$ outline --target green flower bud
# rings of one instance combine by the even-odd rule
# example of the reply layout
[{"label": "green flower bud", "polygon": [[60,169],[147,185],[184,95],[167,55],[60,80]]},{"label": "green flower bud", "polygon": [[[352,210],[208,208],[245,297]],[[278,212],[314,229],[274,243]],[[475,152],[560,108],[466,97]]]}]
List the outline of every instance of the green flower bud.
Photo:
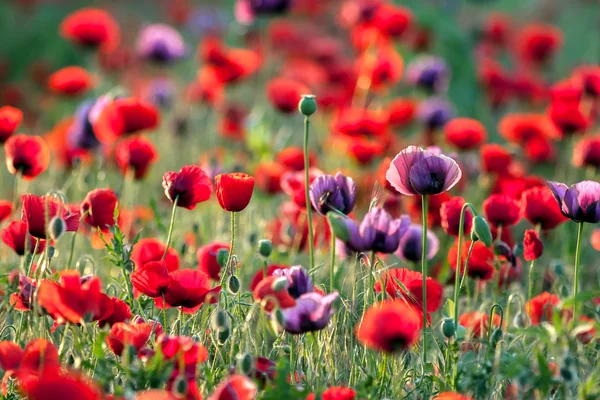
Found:
[{"label": "green flower bud", "polygon": [[219,345],[220,344],[224,344],[227,340],[229,337],[230,333],[230,329],[228,328],[227,328],[217,332],[217,337]]},{"label": "green flower bud", "polygon": [[529,318],[527,314],[522,312],[518,312],[515,316],[513,320],[513,325],[518,328],[524,328],[528,326],[529,324]]},{"label": "green flower bud", "polygon": [[503,336],[503,332],[501,328],[497,328],[493,330],[490,336],[490,342],[491,346],[495,348],[500,340],[501,340]]},{"label": "green flower bud", "polygon": [[471,232],[471,240],[474,241],[480,240],[486,247],[492,246],[493,240],[492,235],[489,226],[487,222],[483,217],[479,216],[474,216],[473,220]]},{"label": "green flower bud", "polygon": [[271,240],[265,239],[258,241],[258,250],[260,255],[266,258],[268,258],[271,254],[273,249]]},{"label": "green flower bud", "polygon": [[313,95],[302,95],[302,97],[299,103],[299,110],[302,115],[306,116],[310,116],[316,112],[317,110],[317,106],[316,97]]},{"label": "green flower bud", "polygon": [[252,356],[248,353],[243,353],[245,354],[239,354],[237,355],[237,359],[238,367],[240,372],[245,375],[249,375],[252,372],[253,368],[253,360]]},{"label": "green flower bud", "polygon": [[454,320],[450,318],[445,318],[442,323],[441,328],[443,334],[446,338],[450,338],[454,336],[456,330],[455,327]]},{"label": "green flower bud", "polygon": [[223,309],[219,308],[213,314],[211,325],[213,330],[217,331],[221,331],[229,328],[230,324],[230,319],[227,313]]},{"label": "green flower bud", "polygon": [[279,292],[288,288],[290,284],[288,279],[285,277],[280,277],[276,279],[275,279],[272,284],[272,290],[275,292]]},{"label": "green flower bud", "polygon": [[350,233],[346,224],[343,217],[333,212],[328,212],[327,216],[329,223],[334,235],[342,241],[347,242],[350,238]]},{"label": "green flower bud", "polygon": [[62,235],[66,230],[66,224],[64,220],[60,217],[56,216],[49,221],[48,228],[48,235],[52,240],[57,241]]},{"label": "green flower bud", "polygon": [[231,294],[236,294],[239,292],[241,284],[239,279],[235,275],[231,275],[229,278],[228,283],[228,288]]},{"label": "green flower bud", "polygon": [[55,248],[54,246],[48,246],[47,249],[47,253],[49,260],[50,261],[51,261],[55,254],[56,249]]},{"label": "green flower bud", "polygon": [[188,383],[184,376],[182,375],[178,375],[175,379],[174,383],[173,384],[174,392],[178,395],[183,397],[187,394],[188,390]]},{"label": "green flower bud", "polygon": [[278,325],[281,326],[283,326],[285,322],[285,317],[281,309],[276,309],[275,314],[275,320],[276,320]]},{"label": "green flower bud", "polygon": [[226,266],[229,256],[229,250],[225,249],[219,249],[216,256],[217,262],[222,268]]}]

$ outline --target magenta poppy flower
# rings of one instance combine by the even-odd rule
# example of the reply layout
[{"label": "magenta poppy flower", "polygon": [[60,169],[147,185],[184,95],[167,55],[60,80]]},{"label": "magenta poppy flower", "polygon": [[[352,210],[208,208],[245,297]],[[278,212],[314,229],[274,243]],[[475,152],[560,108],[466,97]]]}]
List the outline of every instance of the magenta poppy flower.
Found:
[{"label": "magenta poppy flower", "polygon": [[593,181],[587,180],[575,184],[570,187],[563,183],[548,181],[551,190],[564,216],[576,222],[596,223],[600,221],[600,183]]},{"label": "magenta poppy flower", "polygon": [[442,154],[437,154],[428,150],[415,146],[410,146],[398,154],[392,161],[386,175],[386,179],[396,190],[402,194],[410,196],[417,195],[435,195],[450,190],[462,178],[462,171],[456,162],[451,158]]}]

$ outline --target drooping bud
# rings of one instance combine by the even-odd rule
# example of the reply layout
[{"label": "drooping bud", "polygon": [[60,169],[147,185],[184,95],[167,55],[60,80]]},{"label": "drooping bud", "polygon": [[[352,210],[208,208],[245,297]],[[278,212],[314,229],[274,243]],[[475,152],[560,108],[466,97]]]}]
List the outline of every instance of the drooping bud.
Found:
[{"label": "drooping bud", "polygon": [[268,258],[271,254],[273,249],[271,240],[265,239],[263,239],[258,242],[258,250],[260,255],[266,258]]},{"label": "drooping bud", "polygon": [[317,109],[317,105],[316,98],[314,95],[302,95],[302,97],[299,103],[299,110],[301,114],[308,117],[315,113]]},{"label": "drooping bud", "polygon": [[219,344],[224,344],[227,340],[229,337],[230,333],[230,329],[228,328],[222,330],[217,333],[217,337]]},{"label": "drooping bud", "polygon": [[327,213],[327,218],[334,235],[338,238],[344,242],[348,242],[350,239],[350,233],[347,225],[344,221],[344,217],[332,212]]},{"label": "drooping bud", "polygon": [[491,246],[493,242],[493,238],[488,224],[486,220],[481,216],[474,216],[473,221],[471,232],[471,240],[475,241],[479,240],[487,247]]},{"label": "drooping bud", "polygon": [[513,322],[514,326],[518,328],[524,328],[528,326],[529,324],[529,318],[527,314],[522,312],[519,312],[519,313],[515,315]]},{"label": "drooping bud", "polygon": [[501,328],[497,328],[493,330],[490,337],[490,345],[493,347],[491,348],[495,348],[500,340],[501,340],[503,336],[503,332]]}]

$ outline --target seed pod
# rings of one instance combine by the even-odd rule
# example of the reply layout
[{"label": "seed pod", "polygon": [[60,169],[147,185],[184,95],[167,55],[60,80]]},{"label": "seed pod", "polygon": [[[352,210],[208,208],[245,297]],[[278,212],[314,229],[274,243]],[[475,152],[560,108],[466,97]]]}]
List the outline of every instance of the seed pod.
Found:
[{"label": "seed pod", "polygon": [[188,391],[188,383],[184,375],[177,375],[174,381],[173,386],[174,391],[178,396],[185,397]]},{"label": "seed pod", "polygon": [[306,116],[310,116],[316,112],[317,110],[317,105],[316,98],[314,95],[310,95],[306,94],[308,95],[302,95],[302,97],[299,103],[299,110],[302,115]]},{"label": "seed pod", "polygon": [[474,216],[473,220],[471,232],[471,240],[474,241],[480,240],[486,247],[492,246],[493,240],[492,235],[489,226],[487,222],[483,217],[479,216]]},{"label": "seed pod", "polygon": [[441,327],[443,335],[447,338],[450,338],[454,336],[456,330],[455,327],[454,320],[450,318],[446,318],[442,323]]},{"label": "seed pod", "polygon": [[66,224],[64,220],[60,217],[56,216],[49,221],[48,228],[48,235],[52,240],[57,241],[62,235],[66,230]]},{"label": "seed pod", "polygon": [[285,321],[285,317],[281,309],[277,309],[275,312],[275,319],[279,326],[284,326]]},{"label": "seed pod", "polygon": [[253,360],[252,356],[248,353],[244,353],[242,354],[238,354],[237,356],[237,360],[240,372],[245,375],[250,375],[253,369]]},{"label": "seed pod", "polygon": [[216,256],[217,262],[221,267],[225,267],[229,257],[229,250],[222,248],[217,251],[217,255]]},{"label": "seed pod", "polygon": [[501,328],[497,328],[493,330],[490,337],[490,345],[494,348],[497,346],[498,342],[502,339],[503,335],[503,332]]},{"label": "seed pod", "polygon": [[218,332],[217,335],[218,342],[219,344],[223,344],[227,341],[228,337],[229,339],[230,331],[229,327]]},{"label": "seed pod", "polygon": [[522,312],[520,312],[515,315],[513,322],[514,326],[518,328],[524,328],[528,326],[529,324],[529,318],[527,314]]},{"label": "seed pod", "polygon": [[347,242],[350,238],[350,233],[346,224],[341,216],[332,212],[327,213],[327,218],[334,235],[342,241]]},{"label": "seed pod", "polygon": [[232,275],[229,277],[228,284],[228,288],[231,294],[236,294],[239,292],[241,284],[239,279],[238,279],[236,275]]},{"label": "seed pod", "polygon": [[48,246],[47,249],[47,253],[49,261],[51,261],[55,254],[56,249],[55,248],[54,246]]},{"label": "seed pod", "polygon": [[223,309],[219,308],[213,314],[212,321],[212,329],[216,331],[221,331],[229,328],[230,324],[230,319],[227,313]]},{"label": "seed pod", "polygon": [[265,239],[258,241],[258,250],[260,255],[266,258],[268,258],[271,254],[273,249],[271,240]]}]

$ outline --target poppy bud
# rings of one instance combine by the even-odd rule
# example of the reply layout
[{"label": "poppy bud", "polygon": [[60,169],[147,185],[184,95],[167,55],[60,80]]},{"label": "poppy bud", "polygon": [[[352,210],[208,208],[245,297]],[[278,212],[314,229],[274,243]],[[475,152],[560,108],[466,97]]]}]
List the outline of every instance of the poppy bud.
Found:
[{"label": "poppy bud", "polygon": [[560,374],[563,380],[567,382],[570,382],[573,378],[573,374],[570,368],[562,367],[560,369]]},{"label": "poppy bud", "polygon": [[259,254],[264,257],[267,258],[271,255],[272,251],[272,243],[271,241],[267,239],[263,239],[258,242],[258,246]]},{"label": "poppy bud", "polygon": [[277,309],[275,312],[275,319],[280,326],[284,326],[285,321],[285,317],[282,310],[281,309]]},{"label": "poppy bud", "polygon": [[225,174],[220,174],[215,177],[216,193],[219,204],[225,211],[234,212],[238,212],[244,210],[248,205],[252,197],[254,188],[255,178],[245,173],[229,173]]},{"label": "poppy bud", "polygon": [[239,371],[243,374],[245,375],[249,375],[252,371],[253,367],[253,360],[252,356],[248,353],[243,353],[245,354],[239,354],[237,355],[237,359],[239,367]]},{"label": "poppy bud", "polygon": [[224,344],[229,337],[230,333],[230,331],[229,327],[227,327],[224,329],[219,331],[217,334],[218,343],[222,345],[223,344]]},{"label": "poppy bud", "polygon": [[344,242],[348,242],[350,239],[350,233],[347,225],[344,221],[344,218],[339,215],[332,212],[327,213],[327,218],[334,235],[338,238]]},{"label": "poppy bud", "polygon": [[501,328],[497,328],[495,329],[494,329],[490,337],[490,345],[494,348],[497,346],[498,342],[502,339],[503,335],[503,332]]},{"label": "poppy bud", "polygon": [[213,315],[212,321],[212,329],[218,331],[220,331],[228,329],[230,325],[230,319],[227,313],[222,309],[217,309]]},{"label": "poppy bud", "polygon": [[228,283],[228,287],[229,291],[233,294],[237,294],[239,292],[241,284],[239,278],[238,279],[236,275],[230,275]]},{"label": "poppy bud", "polygon": [[56,216],[49,222],[48,227],[48,234],[51,239],[55,241],[59,239],[66,230],[66,224],[64,220],[60,216]]},{"label": "poppy bud", "polygon": [[217,251],[216,259],[220,267],[225,267],[229,257],[229,250],[224,248],[222,248]]},{"label": "poppy bud", "polygon": [[556,275],[563,276],[564,274],[564,265],[559,261],[557,260],[551,263],[551,268],[554,272]]},{"label": "poppy bud", "polygon": [[299,110],[301,114],[307,117],[310,116],[315,113],[317,109],[317,105],[316,98],[314,95],[302,95],[302,97],[299,103]]},{"label": "poppy bud", "polygon": [[471,239],[474,241],[480,240],[486,247],[490,247],[493,242],[492,235],[489,226],[487,222],[483,217],[479,216],[475,216],[473,219],[473,223],[471,231]]},{"label": "poppy bud", "polygon": [[188,391],[188,383],[184,375],[178,375],[175,379],[174,383],[173,384],[173,391],[174,391],[176,395],[185,397]]},{"label": "poppy bud", "polygon": [[287,277],[281,277],[274,280],[271,287],[274,292],[279,292],[285,290],[289,287],[290,283]]},{"label": "poppy bud", "polygon": [[132,272],[133,271],[135,267],[135,263],[131,260],[127,260],[126,264],[125,262],[125,267],[128,272]]},{"label": "poppy bud", "polygon": [[451,338],[455,333],[455,327],[454,320],[450,318],[445,318],[441,326],[443,335],[447,338]]},{"label": "poppy bud", "polygon": [[519,312],[519,313],[515,315],[513,322],[514,326],[518,328],[524,328],[528,326],[529,324],[529,318],[527,314],[522,312]]},{"label": "poppy bud", "polygon": [[53,246],[48,246],[47,251],[47,255],[50,262],[54,256],[55,252],[55,247]]}]

